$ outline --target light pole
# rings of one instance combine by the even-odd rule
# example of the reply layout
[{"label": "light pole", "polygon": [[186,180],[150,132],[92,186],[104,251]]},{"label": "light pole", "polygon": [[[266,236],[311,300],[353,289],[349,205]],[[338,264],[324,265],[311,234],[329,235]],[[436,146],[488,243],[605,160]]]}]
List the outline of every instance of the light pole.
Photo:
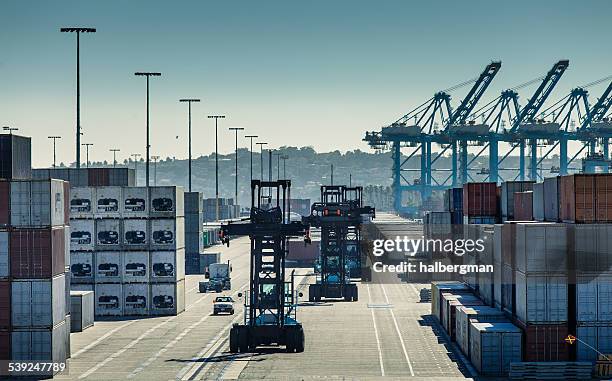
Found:
[{"label": "light pole", "polygon": [[286,174],[286,160],[290,158],[289,157],[288,155],[285,155],[281,156],[281,158],[283,161],[283,178],[286,179],[287,179]]},{"label": "light pole", "polygon": [[216,220],[219,221],[219,198],[218,175],[218,119],[224,119],[226,115],[208,115],[209,120],[215,118],[215,195],[216,201],[215,205],[216,209]]},{"label": "light pole", "polygon": [[272,182],[272,149],[268,149],[268,181]]},{"label": "light pole", "polygon": [[234,201],[237,206],[238,204],[238,199],[237,201],[238,195],[238,131],[241,131],[245,129],[241,127],[232,127],[228,129],[235,132],[235,199]]},{"label": "light pole", "polygon": [[263,146],[269,144],[266,142],[257,142],[256,144],[260,146],[260,180],[263,181]]},{"label": "light pole", "polygon": [[157,160],[161,157],[157,155],[152,155],[151,158],[154,162],[154,186],[156,186],[157,180]]},{"label": "light pole", "polygon": [[18,128],[6,126],[4,126],[3,129],[4,131],[8,131],[10,136],[11,136],[13,131],[17,131],[18,129]]},{"label": "light pole", "polygon": [[191,128],[191,104],[194,102],[200,102],[200,99],[180,99],[179,102],[188,102],[188,157],[189,155],[188,164],[188,182],[189,192],[193,191],[192,190],[192,161]]},{"label": "light pole", "polygon": [[246,135],[245,137],[250,139],[250,179],[252,183],[253,177],[253,139],[259,137],[256,135]]},{"label": "light pole", "polygon": [[135,76],[146,76],[146,187],[149,187],[149,174],[150,152],[150,138],[149,115],[149,78],[153,76],[156,77],[162,74],[158,72],[136,72]]},{"label": "light pole", "polygon": [[80,138],[80,33],[95,33],[97,28],[69,27],[64,28],[60,28],[60,32],[67,33],[76,33],[76,165],[77,169],[80,168],[80,145],[81,147]]},{"label": "light pole", "polygon": [[92,143],[83,143],[82,145],[86,147],[86,167],[89,168],[89,147],[95,145]]},{"label": "light pole", "polygon": [[136,153],[130,155],[133,157],[134,157],[134,163],[135,175],[135,179],[136,187],[138,184],[138,178],[137,165],[138,161],[137,159],[143,155]]},{"label": "light pole", "polygon": [[108,150],[111,152],[113,152],[113,168],[116,168],[117,161],[116,160],[116,153],[121,151],[120,150],[120,149],[113,148]]},{"label": "light pole", "polygon": [[48,138],[53,140],[53,168],[57,167],[56,166],[56,141],[57,139],[61,139],[61,136],[48,136]]}]

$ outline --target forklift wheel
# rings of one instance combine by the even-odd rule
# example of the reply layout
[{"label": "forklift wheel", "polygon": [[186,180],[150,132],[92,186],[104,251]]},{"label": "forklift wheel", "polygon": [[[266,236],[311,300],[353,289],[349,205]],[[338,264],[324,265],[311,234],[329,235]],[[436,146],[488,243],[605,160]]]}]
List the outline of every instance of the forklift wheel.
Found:
[{"label": "forklift wheel", "polygon": [[344,300],[348,302],[349,302],[352,300],[353,294],[353,290],[350,284],[349,284],[344,287]]},{"label": "forklift wheel", "polygon": [[286,332],[286,352],[289,353],[293,353],[295,349],[295,335],[295,330],[291,328],[288,328]]},{"label": "forklift wheel", "polygon": [[358,288],[356,284],[353,290],[353,301],[358,301]]},{"label": "forklift wheel", "polygon": [[299,353],[304,352],[305,344],[305,337],[303,327],[300,326],[297,332],[296,352]]},{"label": "forklift wheel", "polygon": [[239,337],[239,331],[238,327],[232,327],[230,331],[230,352],[233,353],[237,353],[239,349],[239,345],[238,341]]},{"label": "forklift wheel", "polygon": [[239,352],[245,353],[248,352],[249,348],[249,336],[248,327],[244,326],[237,328],[238,332],[238,340]]}]

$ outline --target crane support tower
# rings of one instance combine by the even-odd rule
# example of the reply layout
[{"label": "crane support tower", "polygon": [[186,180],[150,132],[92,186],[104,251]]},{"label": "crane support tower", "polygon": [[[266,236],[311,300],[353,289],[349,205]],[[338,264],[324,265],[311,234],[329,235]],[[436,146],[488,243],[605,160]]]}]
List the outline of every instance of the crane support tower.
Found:
[{"label": "crane support tower", "polygon": [[248,293],[244,297],[244,320],[242,324],[235,323],[230,331],[230,349],[232,353],[249,351],[261,345],[285,345],[287,352],[304,352],[304,331],[296,316],[297,297],[292,276],[290,282],[285,279],[285,267],[286,243],[289,236],[307,236],[308,226],[299,221],[290,222],[290,180],[267,181],[253,180],[251,184],[251,210],[249,219],[223,225],[220,234],[224,243],[229,244],[229,237],[236,235],[249,235],[251,243],[250,283]]},{"label": "crane support tower", "polygon": [[309,285],[309,301],[318,301],[322,298],[342,298],[347,301],[358,301],[358,290],[356,284],[351,282],[351,268],[361,270],[361,259],[359,243],[360,236],[359,232],[364,216],[375,217],[375,209],[368,206],[363,206],[362,195],[362,187],[348,187],[339,185],[333,186],[321,186],[321,201],[312,205],[310,215],[302,218],[303,222],[313,227],[321,228],[321,249],[319,261],[320,269],[316,283]]}]

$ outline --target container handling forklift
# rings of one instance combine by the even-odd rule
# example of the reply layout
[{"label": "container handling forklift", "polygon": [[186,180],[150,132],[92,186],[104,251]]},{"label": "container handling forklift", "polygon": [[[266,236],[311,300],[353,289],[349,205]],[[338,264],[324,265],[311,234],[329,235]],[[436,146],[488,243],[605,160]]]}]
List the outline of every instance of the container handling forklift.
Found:
[{"label": "container handling forklift", "polygon": [[321,228],[321,251],[318,265],[320,270],[315,284],[309,285],[309,302],[319,301],[323,298],[343,298],[347,301],[358,301],[358,295],[357,285],[351,282],[351,275],[360,276],[361,270],[360,229],[364,216],[375,217],[375,208],[368,206],[363,206],[362,195],[362,187],[349,187],[338,185],[321,186],[321,201],[313,204],[309,216],[303,217],[302,221],[311,226]]},{"label": "container handling forklift", "polygon": [[220,235],[223,242],[229,246],[229,237],[235,235],[249,235],[251,242],[250,285],[245,299],[244,320],[242,324],[234,324],[230,331],[230,353],[246,352],[262,345],[285,345],[287,352],[304,352],[304,327],[296,320],[297,297],[294,283],[292,275],[291,281],[285,281],[285,267],[286,245],[288,237],[303,236],[308,244],[308,226],[300,221],[290,222],[290,180],[267,181],[251,180],[251,209],[249,218],[236,222],[231,222],[221,227]]}]

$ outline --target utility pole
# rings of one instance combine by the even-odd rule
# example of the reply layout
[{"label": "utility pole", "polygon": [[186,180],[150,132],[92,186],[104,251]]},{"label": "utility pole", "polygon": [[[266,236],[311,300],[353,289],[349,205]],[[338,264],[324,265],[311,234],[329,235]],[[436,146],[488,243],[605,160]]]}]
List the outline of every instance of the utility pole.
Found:
[{"label": "utility pole", "polygon": [[224,119],[226,115],[208,115],[209,120],[215,118],[215,182],[216,214],[216,220],[219,221],[219,199],[218,166],[218,119]]},{"label": "utility pole", "polygon": [[189,155],[188,164],[188,184],[189,192],[193,191],[192,190],[192,148],[191,141],[192,143],[191,134],[191,104],[194,102],[200,102],[200,99],[180,99],[179,102],[188,102],[188,157]]},{"label": "utility pole", "polygon": [[111,152],[113,152],[113,168],[116,168],[117,161],[116,160],[116,153],[121,151],[120,150],[120,149],[113,148],[108,150]]},{"label": "utility pole", "polygon": [[134,161],[135,177],[135,181],[136,187],[138,184],[138,177],[137,166],[138,160],[137,160],[141,155],[142,154],[135,153],[130,155],[133,157],[134,157]]},{"label": "utility pole", "polygon": [[285,155],[281,156],[281,158],[283,161],[283,178],[286,179],[287,179],[286,174],[286,160],[290,158],[289,157],[288,155]]},{"label": "utility pole", "polygon": [[157,186],[157,160],[161,157],[157,155],[152,155],[151,158],[154,162],[154,186]]},{"label": "utility pole", "polygon": [[161,73],[157,72],[136,72],[134,76],[142,76],[146,77],[146,187],[149,187],[149,175],[150,153],[150,137],[149,114],[149,77],[156,77],[161,76]]},{"label": "utility pole", "polygon": [[92,143],[83,143],[82,145],[86,147],[86,167],[89,168],[89,147],[95,145]]},{"label": "utility pole", "polygon": [[268,151],[268,181],[272,182],[272,151],[270,148]]},{"label": "utility pole", "polygon": [[241,127],[232,127],[228,129],[235,132],[235,197],[234,202],[237,206],[238,204],[238,152],[238,131],[241,131],[245,129]]},{"label": "utility pole", "polygon": [[250,179],[252,183],[253,177],[253,139],[259,137],[256,135],[247,135],[244,137],[249,138],[250,138]]},{"label": "utility pole", "polygon": [[76,169],[80,168],[80,145],[81,147],[80,138],[80,70],[80,33],[96,33],[96,28],[68,27],[63,27],[65,28],[60,28],[60,32],[65,33],[76,33]]},{"label": "utility pole", "polygon": [[260,146],[260,180],[263,181],[263,146],[269,144],[266,142],[257,142],[256,144]]},{"label": "utility pole", "polygon": [[349,173],[349,187],[352,187],[352,175],[353,174]]},{"label": "utility pole", "polygon": [[57,139],[61,139],[61,136],[48,136],[48,138],[53,140],[53,168],[57,167],[56,166],[56,141]]}]

